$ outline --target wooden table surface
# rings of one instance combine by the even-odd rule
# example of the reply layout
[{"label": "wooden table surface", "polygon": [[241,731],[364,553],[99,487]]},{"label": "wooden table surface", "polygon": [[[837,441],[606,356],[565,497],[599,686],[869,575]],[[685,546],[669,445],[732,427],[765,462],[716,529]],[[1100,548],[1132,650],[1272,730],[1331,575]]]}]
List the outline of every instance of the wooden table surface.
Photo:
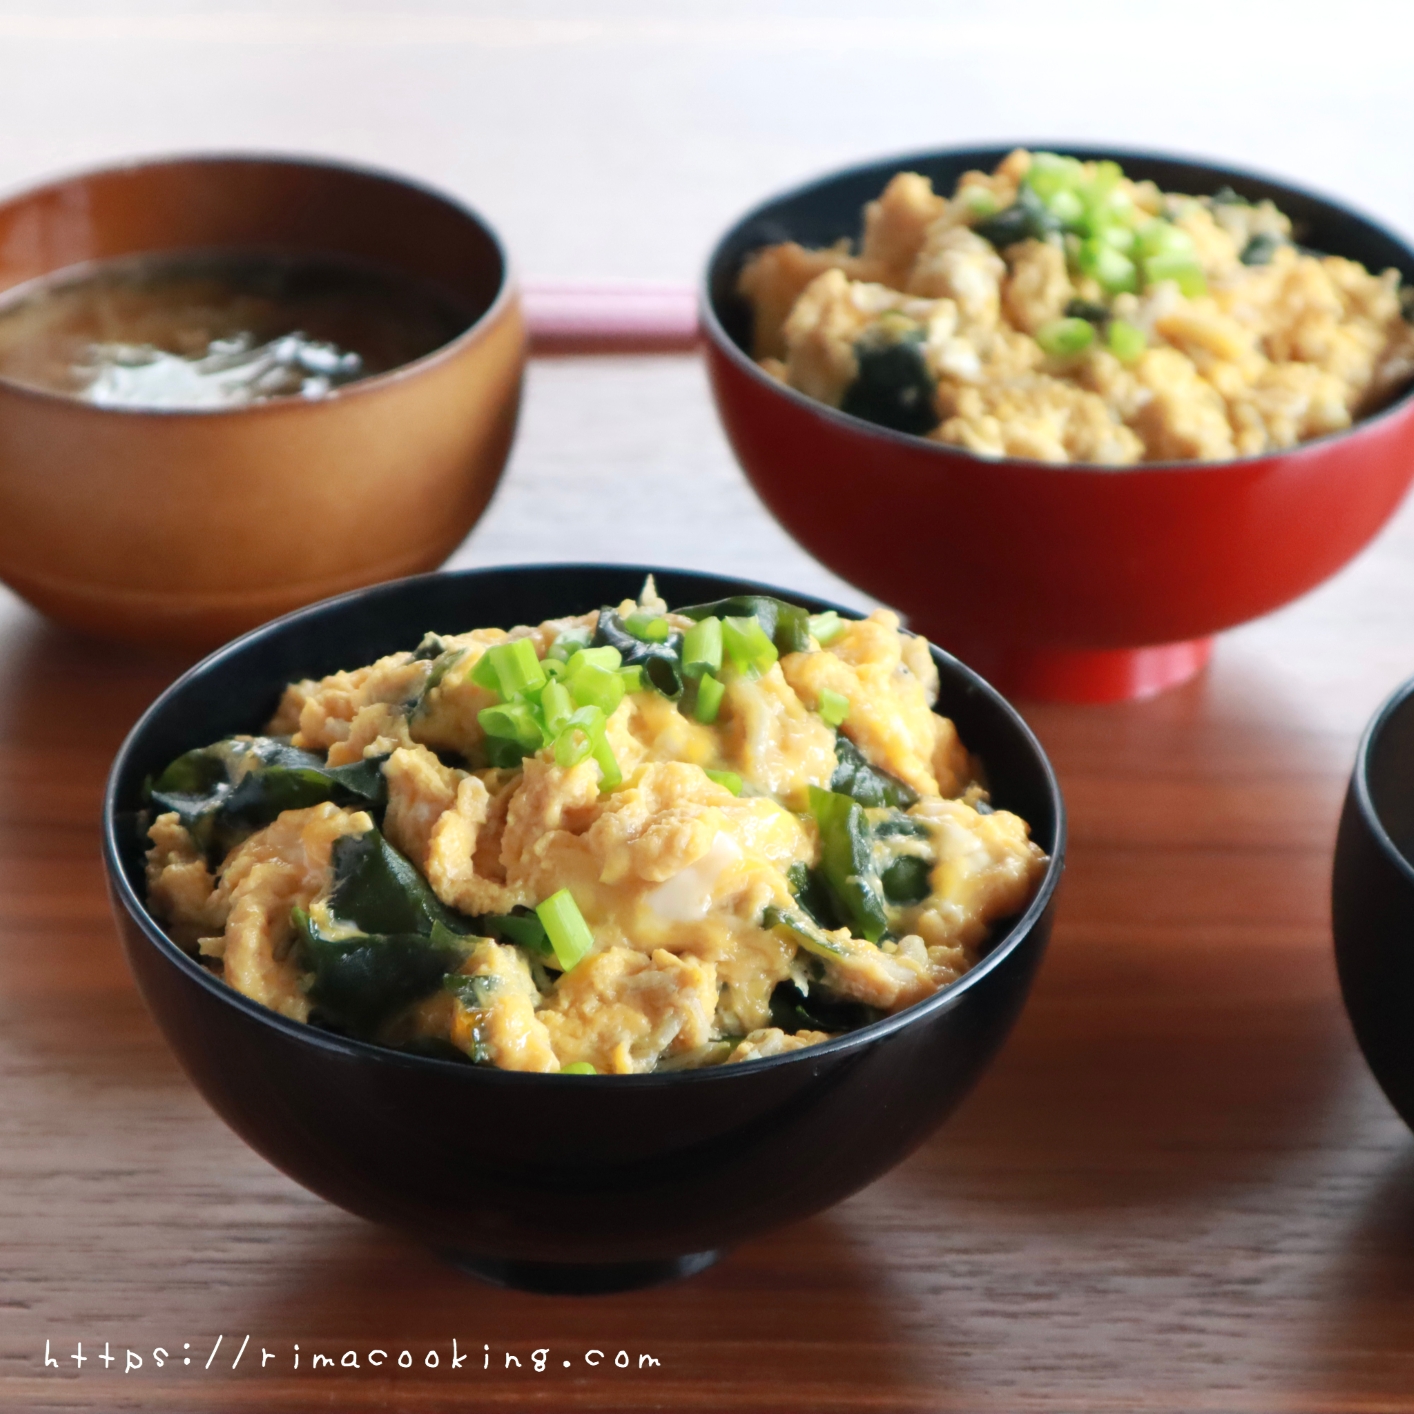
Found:
[{"label": "wooden table surface", "polygon": [[[1414,1406],[1414,1143],[1365,1072],[1342,1013],[1331,956],[1327,894],[1332,836],[1357,733],[1384,693],[1414,669],[1414,503],[1360,561],[1305,602],[1223,638],[1207,675],[1154,701],[1117,706],[1026,708],[1058,769],[1072,814],[1072,854],[1052,949],[1012,1041],[952,1122],[895,1172],[838,1208],[745,1245],[705,1274],[671,1287],[597,1299],[540,1298],[480,1286],[413,1244],[331,1209],[269,1167],[221,1125],[181,1074],[133,991],[109,917],[98,850],[97,810],[107,765],[127,726],[183,663],[77,640],[7,600],[0,627],[0,1402],[14,1409],[733,1409],[765,1411],[1103,1409],[1371,1410]],[[501,496],[457,561],[640,555],[750,572],[801,589],[837,590],[756,507],[719,436],[695,358],[542,360],[533,366],[523,433]],[[417,1364],[367,1369],[376,1349]],[[345,1359],[360,1367],[309,1368],[314,1353]]]},{"label": "wooden table surface", "polygon": [[[1326,899],[1335,823],[1358,732],[1385,694],[1414,671],[1414,504],[1357,563],[1304,602],[1224,637],[1205,677],[1153,701],[1103,708],[1024,707],[1056,764],[1072,813],[1072,855],[1051,952],[1011,1042],[953,1121],[899,1169],[838,1208],[747,1244],[692,1281],[641,1293],[575,1301],[496,1291],[307,1194],[256,1157],[212,1115],[178,1069],[133,991],[106,903],[96,824],[105,770],[128,725],[185,663],[76,640],[0,593],[0,1407],[18,1410],[750,1410],[770,1414],[905,1410],[1414,1410],[1414,1143],[1364,1069],[1339,1004]],[[496,220],[526,273],[689,280],[713,235],[749,203],[816,170],[887,151],[1034,134],[1208,152],[1324,187],[1414,231],[1407,9],[1366,0],[1330,7],[1199,0],[1182,7],[881,0],[868,14],[840,0],[437,0],[295,0],[235,7],[203,0],[0,0],[4,185],[129,153],[207,147],[318,151],[398,167],[466,196]],[[583,558],[647,560],[739,573],[860,603],[774,527],[731,462],[692,356],[539,360],[504,490],[454,563]]]}]

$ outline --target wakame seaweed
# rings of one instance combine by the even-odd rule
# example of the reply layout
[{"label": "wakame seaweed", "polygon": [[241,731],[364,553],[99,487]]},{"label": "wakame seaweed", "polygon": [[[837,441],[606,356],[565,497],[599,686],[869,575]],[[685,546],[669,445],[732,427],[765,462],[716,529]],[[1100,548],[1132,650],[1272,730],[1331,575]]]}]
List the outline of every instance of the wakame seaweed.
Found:
[{"label": "wakame seaweed", "polygon": [[151,788],[151,801],[161,812],[174,811],[208,860],[219,860],[250,834],[272,822],[284,811],[309,807],[327,801],[380,814],[387,800],[381,757],[330,768],[316,755],[293,747],[279,737],[234,738],[183,754],[167,766]]},{"label": "wakame seaweed", "polygon": [[374,829],[359,835],[344,835],[335,841],[331,854],[334,884],[326,909],[332,926],[327,933],[306,911],[296,909],[293,917],[302,964],[314,973],[308,997],[325,1020],[353,1035],[372,1040],[381,1025],[401,1009],[436,990],[444,976],[460,964],[469,946],[470,923],[440,903],[418,871]]}]

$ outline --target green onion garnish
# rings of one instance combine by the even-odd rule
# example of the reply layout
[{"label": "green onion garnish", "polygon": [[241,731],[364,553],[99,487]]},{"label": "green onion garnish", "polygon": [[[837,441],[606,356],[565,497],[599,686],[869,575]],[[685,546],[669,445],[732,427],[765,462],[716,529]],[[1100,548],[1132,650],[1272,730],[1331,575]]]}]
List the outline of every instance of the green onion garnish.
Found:
[{"label": "green onion garnish", "polygon": [[594,1075],[598,1073],[594,1065],[588,1062],[576,1062],[562,1067],[558,1073],[564,1075]]},{"label": "green onion garnish", "polygon": [[1143,263],[1146,284],[1153,284],[1166,280],[1172,280],[1176,282],[1181,293],[1187,297],[1199,297],[1207,292],[1206,280],[1202,270],[1192,256],[1175,253],[1161,253],[1146,258]]},{"label": "green onion garnish", "polygon": [[640,692],[646,689],[644,673],[641,665],[635,665],[619,668],[618,673],[624,684],[626,693]]},{"label": "green onion garnish", "polygon": [[559,732],[574,711],[575,704],[568,689],[560,682],[553,679],[547,682],[540,695],[540,707],[546,731],[553,736]]},{"label": "green onion garnish", "polygon": [[471,681],[490,691],[499,693],[500,681],[491,656],[491,650],[487,649],[476,662],[468,675]]},{"label": "green onion garnish", "polygon": [[988,188],[971,186],[963,189],[959,194],[959,198],[967,210],[968,214],[975,220],[980,220],[995,214],[999,208],[998,198]]},{"label": "green onion garnish", "polygon": [[1163,218],[1154,218],[1138,231],[1135,252],[1143,259],[1158,255],[1183,255],[1196,264],[1196,250],[1192,238],[1185,231]]},{"label": "green onion garnish", "polygon": [[808,621],[809,631],[823,649],[838,639],[847,630],[847,625],[833,609],[824,613],[810,616]]},{"label": "green onion garnish", "polygon": [[742,778],[737,774],[729,771],[708,769],[704,768],[704,772],[711,780],[727,789],[735,796],[740,796],[743,786]]},{"label": "green onion garnish", "polygon": [[1137,360],[1147,349],[1147,340],[1143,330],[1125,320],[1111,320],[1107,330],[1106,342],[1111,353],[1123,363],[1131,363]]},{"label": "green onion garnish", "polygon": [[622,782],[622,773],[606,736],[601,733],[596,737],[591,737],[591,754],[600,768],[601,774],[600,790],[609,790]]},{"label": "green onion garnish", "polygon": [[1062,318],[1045,323],[1036,331],[1035,339],[1045,353],[1054,357],[1069,357],[1084,351],[1093,342],[1095,331],[1090,322],[1076,318]]},{"label": "green onion garnish", "polygon": [[568,972],[592,950],[594,941],[593,936],[569,890],[563,888],[536,907],[536,914],[544,927],[562,971]]},{"label": "green onion garnish", "polygon": [[576,652],[588,646],[592,637],[592,632],[589,628],[581,626],[567,629],[559,633],[546,655],[547,659],[565,662]]},{"label": "green onion garnish", "polygon": [[1028,186],[1049,205],[1058,193],[1074,191],[1083,179],[1083,167],[1077,159],[1046,152],[1033,153],[1031,164],[1023,180],[1024,184]]},{"label": "green onion garnish", "polygon": [[603,738],[606,720],[601,710],[592,705],[577,710],[560,724],[554,743],[555,763],[566,770],[588,759],[595,744]]},{"label": "green onion garnish", "polygon": [[605,645],[600,647],[582,649],[572,655],[569,664],[569,672],[571,676],[586,666],[592,666],[615,671],[621,666],[622,658],[619,650],[610,645]]},{"label": "green onion garnish", "polygon": [[709,673],[704,673],[699,680],[696,702],[694,708],[694,716],[697,721],[704,724],[710,724],[716,721],[725,691],[724,685]]},{"label": "green onion garnish", "polygon": [[544,735],[529,704],[522,702],[510,702],[482,709],[478,714],[478,722],[487,736],[513,742],[527,751],[536,751],[543,744]]},{"label": "green onion garnish", "polygon": [[582,653],[571,661],[571,668],[565,684],[578,706],[596,706],[607,716],[615,710],[625,695],[626,685],[617,668],[604,668],[591,663],[581,665],[586,655]]},{"label": "green onion garnish", "polygon": [[1062,224],[1069,227],[1078,224],[1085,213],[1085,204],[1079,192],[1066,188],[1061,188],[1050,197],[1045,199],[1047,208]]},{"label": "green onion garnish", "polygon": [[830,689],[823,689],[820,694],[817,711],[826,724],[833,727],[839,727],[847,718],[850,708],[850,703],[847,697]]},{"label": "green onion garnish", "polygon": [[729,617],[722,621],[723,646],[735,669],[741,674],[754,677],[764,674],[779,659],[778,651],[757,617]]},{"label": "green onion garnish", "polygon": [[482,660],[488,662],[498,681],[498,687],[502,698],[508,701],[538,690],[546,682],[546,675],[535,650],[534,642],[527,637],[491,646]]},{"label": "green onion garnish", "polygon": [[1134,292],[1137,288],[1137,274],[1134,262],[1120,250],[1098,238],[1093,237],[1081,243],[1076,262],[1078,268],[1082,273],[1092,276],[1107,293]]},{"label": "green onion garnish", "polygon": [[661,643],[666,642],[670,634],[670,625],[665,617],[640,611],[632,614],[623,621],[624,627],[630,635],[644,642]]},{"label": "green onion garnish", "polygon": [[715,616],[705,618],[695,623],[685,634],[682,649],[683,675],[689,678],[697,677],[704,673],[717,673],[721,667],[723,648],[722,621]]}]

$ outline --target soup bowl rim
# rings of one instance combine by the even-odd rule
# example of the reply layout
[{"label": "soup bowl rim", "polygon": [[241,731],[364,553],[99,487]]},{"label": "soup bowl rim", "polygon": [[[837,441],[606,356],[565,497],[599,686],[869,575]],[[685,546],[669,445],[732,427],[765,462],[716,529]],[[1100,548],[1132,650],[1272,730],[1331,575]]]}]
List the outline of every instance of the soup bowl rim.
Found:
[{"label": "soup bowl rim", "polygon": [[[299,394],[285,394],[241,404],[211,407],[162,407],[95,404],[73,394],[26,384],[0,373],[0,391],[95,417],[119,416],[170,420],[269,417],[328,406],[380,392],[452,360],[482,339],[518,299],[517,274],[497,229],[470,204],[432,184],[382,166],[343,159],[258,150],[197,151],[132,157],[75,169],[34,184],[21,184],[0,194],[0,208],[10,207],[88,180],[148,170],[191,165],[268,165],[313,171],[330,171],[374,180],[433,199],[476,228],[490,244],[499,262],[500,278],[491,303],[451,339],[415,359],[307,399]],[[276,248],[244,243],[236,246],[182,247],[74,262],[0,292],[0,312],[27,289],[34,289],[66,271],[79,272],[97,267],[112,259],[127,259],[148,254],[194,254],[200,251],[253,252]],[[361,262],[382,269],[375,261]]]}]

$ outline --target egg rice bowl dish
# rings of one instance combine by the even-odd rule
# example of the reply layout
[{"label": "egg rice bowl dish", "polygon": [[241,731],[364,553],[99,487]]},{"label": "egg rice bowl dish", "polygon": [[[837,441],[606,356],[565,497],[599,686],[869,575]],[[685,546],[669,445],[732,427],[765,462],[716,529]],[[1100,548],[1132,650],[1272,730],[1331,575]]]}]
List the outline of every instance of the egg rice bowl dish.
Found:
[{"label": "egg rice bowl dish", "polygon": [[262,736],[237,736],[182,754],[148,786],[147,903],[173,940],[240,992],[287,1018],[407,1051],[524,1072],[630,1074],[742,1062],[798,1050],[912,1005],[961,977],[1035,894],[1047,862],[1021,818],[990,805],[983,771],[948,719],[932,711],[939,678],[927,645],[884,610],[857,621],[754,595],[669,612],[649,580],[639,600],[538,625],[426,636],[417,648],[288,687]]},{"label": "egg rice bowl dish", "polygon": [[1161,192],[1153,182],[1130,180],[1117,164],[1017,149],[991,173],[966,172],[948,197],[918,173],[899,172],[864,212],[862,240],[817,250],[788,241],[756,251],[745,263],[737,286],[752,308],[755,358],[769,374],[815,400],[883,426],[993,457],[1101,464],[1227,459],[1270,452],[1343,429],[1389,402],[1414,376],[1414,338],[1395,269],[1375,275],[1353,260],[1308,251],[1294,242],[1291,221],[1269,201],[1250,203],[1228,189],[1200,197]]}]

